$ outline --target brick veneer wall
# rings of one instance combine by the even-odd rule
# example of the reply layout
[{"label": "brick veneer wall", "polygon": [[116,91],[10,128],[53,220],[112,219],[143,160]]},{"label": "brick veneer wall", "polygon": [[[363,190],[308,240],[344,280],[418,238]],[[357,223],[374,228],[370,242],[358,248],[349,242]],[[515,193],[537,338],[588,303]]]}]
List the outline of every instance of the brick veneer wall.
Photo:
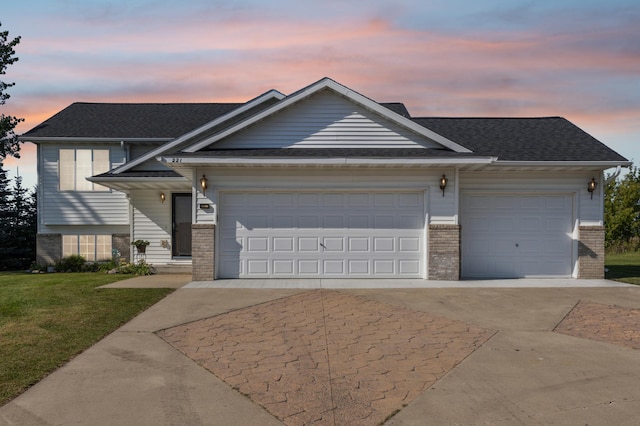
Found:
[{"label": "brick veneer wall", "polygon": [[428,279],[435,280],[451,280],[455,281],[460,279],[460,225],[429,225],[428,244]]},{"label": "brick veneer wall", "polygon": [[131,253],[130,234],[112,234],[112,248],[117,249],[120,253],[120,259],[124,259],[127,262],[129,262]]},{"label": "brick veneer wall", "polygon": [[600,279],[604,278],[604,269],[605,253],[604,249],[605,231],[604,226],[579,226],[579,232],[578,255],[578,278],[591,279]]},{"label": "brick veneer wall", "polygon": [[53,264],[62,257],[62,234],[37,234],[36,239],[36,261],[38,265],[44,266]]},{"label": "brick veneer wall", "polygon": [[214,254],[215,228],[215,224],[192,224],[192,279],[195,281],[209,281],[214,279],[215,275]]}]

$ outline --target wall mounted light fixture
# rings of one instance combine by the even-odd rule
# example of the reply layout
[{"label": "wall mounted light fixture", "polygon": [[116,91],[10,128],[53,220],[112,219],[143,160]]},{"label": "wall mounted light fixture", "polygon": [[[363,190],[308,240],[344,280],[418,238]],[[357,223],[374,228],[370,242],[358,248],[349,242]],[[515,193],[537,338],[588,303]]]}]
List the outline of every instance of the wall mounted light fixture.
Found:
[{"label": "wall mounted light fixture", "polygon": [[441,179],[440,180],[440,189],[442,190],[443,196],[444,198],[445,194],[445,189],[447,185],[448,181],[445,174],[443,174]]},{"label": "wall mounted light fixture", "polygon": [[200,180],[200,185],[203,191],[205,194],[208,187],[207,182],[208,184],[208,181],[204,173],[202,177]]},{"label": "wall mounted light fixture", "polygon": [[161,203],[164,203],[166,199],[165,193],[163,191],[162,193],[161,191],[160,196]]},{"label": "wall mounted light fixture", "polygon": [[593,193],[595,190],[598,184],[595,180],[596,179],[592,177],[591,181],[588,183],[588,187],[587,189],[591,196],[591,200],[593,197]]}]

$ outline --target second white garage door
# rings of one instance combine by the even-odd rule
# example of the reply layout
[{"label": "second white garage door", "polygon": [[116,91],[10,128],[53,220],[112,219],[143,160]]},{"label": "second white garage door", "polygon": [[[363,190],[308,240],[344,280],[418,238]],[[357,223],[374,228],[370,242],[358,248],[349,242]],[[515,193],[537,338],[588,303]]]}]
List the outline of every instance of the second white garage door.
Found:
[{"label": "second white garage door", "polygon": [[423,278],[424,272],[424,192],[332,192],[300,191],[296,192],[221,192],[219,199],[219,244],[217,264],[219,278],[357,278],[376,277]]},{"label": "second white garage door", "polygon": [[570,277],[572,272],[573,222],[573,204],[571,195],[559,194],[542,194],[520,195],[484,193],[467,193],[462,196],[461,234],[462,252],[462,277],[467,278],[508,278],[531,277]]}]

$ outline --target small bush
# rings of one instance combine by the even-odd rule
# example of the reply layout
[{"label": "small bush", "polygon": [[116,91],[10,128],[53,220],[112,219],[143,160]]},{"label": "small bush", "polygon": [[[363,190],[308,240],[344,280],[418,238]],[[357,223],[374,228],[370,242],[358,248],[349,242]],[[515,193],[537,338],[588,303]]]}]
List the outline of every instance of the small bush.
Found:
[{"label": "small bush", "polygon": [[151,275],[153,272],[151,265],[147,263],[143,260],[138,261],[140,262],[134,263],[130,263],[121,265],[118,269],[118,273],[128,274],[132,274],[137,276],[144,275]]},{"label": "small bush", "polygon": [[55,270],[58,272],[81,272],[86,262],[85,257],[78,255],[71,255],[58,260],[55,264]]}]

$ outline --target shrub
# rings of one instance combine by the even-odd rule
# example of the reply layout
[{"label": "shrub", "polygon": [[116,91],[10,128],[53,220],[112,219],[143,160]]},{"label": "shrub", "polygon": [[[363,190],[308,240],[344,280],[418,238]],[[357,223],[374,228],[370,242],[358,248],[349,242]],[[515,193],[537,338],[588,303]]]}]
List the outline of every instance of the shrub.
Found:
[{"label": "shrub", "polygon": [[131,263],[125,264],[120,266],[118,270],[119,273],[128,274],[133,274],[137,276],[144,275],[151,275],[153,272],[151,265],[147,263],[143,260],[138,261],[140,262],[135,263]]},{"label": "shrub", "polygon": [[86,262],[85,258],[79,255],[70,255],[59,260],[55,263],[55,267],[56,271],[61,272],[81,272]]}]

